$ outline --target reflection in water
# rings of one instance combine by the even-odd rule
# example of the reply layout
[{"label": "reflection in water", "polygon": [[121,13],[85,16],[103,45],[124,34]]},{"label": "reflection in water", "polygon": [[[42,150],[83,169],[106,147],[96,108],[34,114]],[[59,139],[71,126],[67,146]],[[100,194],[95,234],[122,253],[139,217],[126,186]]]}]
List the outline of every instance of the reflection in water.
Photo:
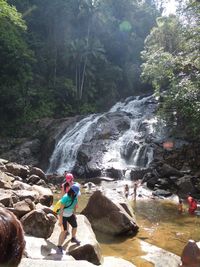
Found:
[{"label": "reflection in water", "polygon": [[[121,237],[116,238],[96,232],[97,239],[101,246],[103,255],[106,256],[115,256],[120,257],[129,261],[136,265],[138,267],[152,267],[153,265],[140,258],[140,256],[145,254],[142,250],[140,244],[140,240],[142,240],[167,250],[180,256],[183,249],[189,239],[192,239],[196,241],[200,241],[200,217],[187,215],[187,207],[185,204],[185,211],[183,214],[179,214],[175,203],[163,200],[139,200],[136,202],[130,201],[135,211],[138,224],[140,227],[139,231],[136,237],[128,239]],[[84,203],[80,209],[85,206],[89,197],[83,194],[81,202]]]},{"label": "reflection in water", "polygon": [[147,241],[152,244],[156,245],[160,247],[181,256],[182,249],[190,238],[196,241],[200,241],[200,218],[196,216],[192,216],[187,213],[187,206],[185,206],[185,211],[183,214],[179,214],[177,210],[177,206],[173,203],[166,201],[160,201],[153,200],[149,201],[141,201],[137,202],[134,208],[136,213],[138,223],[141,227],[140,232],[138,235],[138,239],[142,234],[148,237]]}]

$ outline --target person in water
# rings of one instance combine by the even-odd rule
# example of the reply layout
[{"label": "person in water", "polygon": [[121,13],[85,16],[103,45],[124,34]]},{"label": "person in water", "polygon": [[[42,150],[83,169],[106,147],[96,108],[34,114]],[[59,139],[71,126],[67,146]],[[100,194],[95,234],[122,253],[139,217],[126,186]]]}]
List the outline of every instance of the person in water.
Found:
[{"label": "person in water", "polygon": [[62,246],[66,236],[68,230],[67,226],[68,222],[70,224],[72,228],[72,232],[71,233],[72,235],[71,242],[80,245],[80,241],[76,238],[77,228],[77,222],[75,214],[76,207],[78,202],[78,196],[80,193],[80,189],[78,185],[79,184],[73,184],[67,193],[62,197],[61,202],[61,206],[59,214],[60,220],[59,218],[59,222],[60,226],[62,223],[61,233],[60,233],[58,242],[57,251],[58,254],[63,254],[63,248]]},{"label": "person in water", "polygon": [[178,208],[178,213],[181,214],[183,213],[183,200],[181,199],[179,199]]},{"label": "person in water", "polygon": [[128,198],[129,194],[129,188],[128,184],[126,184],[124,190],[125,197]]},{"label": "person in water", "polygon": [[188,210],[189,214],[194,215],[197,208],[197,201],[192,197],[191,193],[189,193],[187,199],[189,207]]},{"label": "person in water", "polygon": [[137,192],[138,186],[139,186],[138,181],[135,181],[133,187],[133,191],[134,199],[135,201],[137,196]]},{"label": "person in water", "polygon": [[9,267],[14,267],[18,266],[21,260],[25,247],[24,233],[23,230],[22,226],[20,222],[14,214],[8,210],[4,208],[0,207],[0,261],[0,266]]}]

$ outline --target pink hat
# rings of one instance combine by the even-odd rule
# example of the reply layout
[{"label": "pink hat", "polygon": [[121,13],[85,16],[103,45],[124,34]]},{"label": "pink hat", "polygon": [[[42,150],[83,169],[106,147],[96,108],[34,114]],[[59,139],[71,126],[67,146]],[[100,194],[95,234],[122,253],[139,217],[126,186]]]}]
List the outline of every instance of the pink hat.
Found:
[{"label": "pink hat", "polygon": [[72,174],[71,173],[67,173],[65,177],[66,178],[66,182],[71,183],[72,182],[74,178]]}]

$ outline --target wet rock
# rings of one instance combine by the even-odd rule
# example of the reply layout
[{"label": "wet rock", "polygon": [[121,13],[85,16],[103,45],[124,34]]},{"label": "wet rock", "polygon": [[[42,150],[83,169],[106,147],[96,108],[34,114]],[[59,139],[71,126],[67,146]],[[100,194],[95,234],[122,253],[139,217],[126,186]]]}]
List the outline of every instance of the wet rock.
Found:
[{"label": "wet rock", "polygon": [[111,169],[105,169],[104,172],[105,172],[107,177],[114,178],[115,180],[122,179],[123,175],[122,171],[120,170],[122,169],[109,168]]},{"label": "wet rock", "polygon": [[150,177],[152,178],[148,179],[147,183],[147,187],[151,189],[154,189],[156,182],[157,184],[158,178],[159,177]]},{"label": "wet rock", "polygon": [[157,169],[158,172],[161,177],[166,177],[175,176],[179,177],[183,176],[183,174],[175,168],[165,163]]},{"label": "wet rock", "polygon": [[145,175],[146,175],[148,174],[150,170],[147,168],[138,168],[136,169],[132,169],[130,173],[131,180],[136,180],[143,179]]},{"label": "wet rock", "polygon": [[168,197],[172,195],[172,193],[168,191],[159,189],[157,190],[152,192],[152,195],[160,197]]},{"label": "wet rock", "polygon": [[126,159],[129,159],[130,158],[132,154],[135,149],[138,149],[139,145],[136,143],[132,141],[129,141],[125,146],[120,148],[120,153],[122,156],[123,157]]},{"label": "wet rock", "polygon": [[180,178],[176,183],[178,187],[180,192],[183,194],[188,194],[188,192],[194,193],[196,191],[194,185],[192,181],[192,176],[190,175],[185,175],[185,176]]}]

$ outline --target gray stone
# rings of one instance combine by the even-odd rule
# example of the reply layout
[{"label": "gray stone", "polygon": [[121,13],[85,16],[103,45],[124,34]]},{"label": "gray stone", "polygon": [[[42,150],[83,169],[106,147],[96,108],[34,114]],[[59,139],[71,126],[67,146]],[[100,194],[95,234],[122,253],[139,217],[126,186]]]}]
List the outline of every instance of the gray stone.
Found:
[{"label": "gray stone", "polygon": [[[103,195],[101,191],[95,191],[90,198],[86,207],[82,212],[89,220],[93,228],[101,232],[106,233],[111,235],[128,234],[134,235],[138,232],[138,227],[136,223],[135,218],[128,214],[123,207],[119,202],[114,203],[113,200],[109,199],[108,196]],[[115,201],[117,200],[115,197]]]},{"label": "gray stone", "polygon": [[179,266],[181,262],[180,257],[172,253],[160,248],[143,241],[140,241],[142,250],[148,254],[145,255],[141,257],[152,263],[154,267],[177,267]]}]

